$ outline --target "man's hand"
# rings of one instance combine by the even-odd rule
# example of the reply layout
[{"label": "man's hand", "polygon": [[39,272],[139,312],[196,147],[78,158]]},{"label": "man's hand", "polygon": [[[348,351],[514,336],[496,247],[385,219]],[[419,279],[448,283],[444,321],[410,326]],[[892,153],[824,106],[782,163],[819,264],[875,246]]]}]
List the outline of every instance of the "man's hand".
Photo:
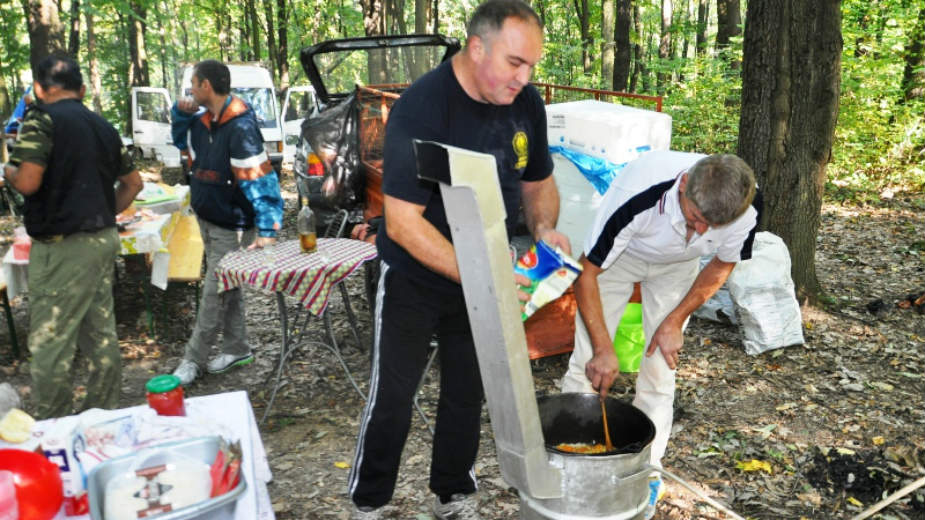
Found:
[{"label": "man's hand", "polygon": [[266,237],[258,236],[255,240],[247,249],[250,250],[261,249],[265,247],[272,246],[278,240],[274,237]]},{"label": "man's hand", "polygon": [[177,106],[178,110],[188,113],[196,113],[199,109],[199,104],[191,97],[185,97],[177,100]]},{"label": "man's hand", "polygon": [[602,398],[606,396],[608,391],[619,374],[619,363],[612,346],[608,344],[608,348],[597,349],[594,355],[586,364],[585,369],[586,376],[589,380],[594,390],[598,392]]},{"label": "man's hand", "polygon": [[653,355],[656,349],[660,350],[666,362],[670,369],[676,370],[679,362],[679,354],[683,344],[682,328],[683,322],[677,323],[669,316],[660,325],[656,331],[647,349],[646,354],[647,357]]},{"label": "man's hand", "polygon": [[537,232],[537,239],[541,240],[554,247],[558,246],[563,251],[571,257],[571,248],[569,238],[554,228],[545,228]]},{"label": "man's hand", "polygon": [[523,303],[529,301],[531,297],[530,294],[527,293],[522,289],[530,286],[531,282],[529,278],[521,274],[515,272],[514,274],[515,286],[517,290],[517,294],[518,300],[522,303],[521,308],[523,308]]}]

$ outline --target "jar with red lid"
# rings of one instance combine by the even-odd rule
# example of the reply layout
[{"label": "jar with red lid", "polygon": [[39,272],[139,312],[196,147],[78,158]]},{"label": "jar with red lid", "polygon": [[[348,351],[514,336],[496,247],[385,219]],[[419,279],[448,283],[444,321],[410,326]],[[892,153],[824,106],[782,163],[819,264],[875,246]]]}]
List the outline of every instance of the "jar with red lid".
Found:
[{"label": "jar with red lid", "polygon": [[146,383],[146,395],[149,406],[155,410],[159,415],[170,416],[185,416],[184,394],[180,379],[174,375],[167,374],[155,376]]}]

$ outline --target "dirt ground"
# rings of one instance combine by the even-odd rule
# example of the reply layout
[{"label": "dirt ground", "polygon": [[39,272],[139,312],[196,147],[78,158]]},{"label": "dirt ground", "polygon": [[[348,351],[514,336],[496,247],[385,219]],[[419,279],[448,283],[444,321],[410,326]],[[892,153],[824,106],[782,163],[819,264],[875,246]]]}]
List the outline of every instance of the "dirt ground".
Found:
[{"label": "dirt ground", "polygon": [[[675,424],[663,466],[743,516],[756,519],[847,519],[925,474],[925,318],[914,309],[901,309],[896,303],[925,290],[925,199],[921,192],[893,197],[877,207],[824,206],[818,241],[817,268],[821,283],[832,300],[827,309],[803,308],[805,344],[751,356],[745,354],[738,328],[694,318],[687,331],[678,374]],[[261,433],[275,478],[269,487],[277,519],[347,519],[351,510],[345,487],[363,401],[347,381],[335,358],[325,350],[311,347],[297,350],[284,375],[284,383]],[[154,374],[172,371],[180,359],[195,315],[194,290],[178,284],[164,292],[151,287],[156,334],[148,333],[143,286],[147,274],[143,262],[121,259],[116,297],[118,330],[124,358],[122,406],[138,405],[144,401],[143,383]],[[206,375],[186,389],[189,396],[246,389],[258,418],[264,413],[281,338],[274,297],[248,291],[248,334],[257,354],[257,363],[223,375]],[[415,411],[393,502],[387,510],[393,519],[431,519],[428,480],[430,433]],[[334,292],[330,303],[335,333],[347,363],[365,393],[369,365],[370,322],[361,269],[348,279],[349,302],[360,320],[360,345],[350,335],[341,297]],[[519,497],[500,477],[487,410],[483,412],[481,448],[475,470],[479,478],[482,513],[485,519],[519,518]],[[667,480],[667,494],[659,504],[657,519],[725,518],[678,484]],[[11,382],[25,398],[26,410],[30,409],[28,360],[13,358],[6,324],[0,328],[0,380]],[[537,394],[554,394],[567,364],[567,354],[531,361]],[[925,519],[925,489],[919,489],[873,517],[884,519]],[[287,221],[282,237],[293,237],[296,197],[289,172],[283,182]],[[28,299],[14,300],[14,316],[21,349],[25,348],[28,329]],[[421,406],[432,421],[438,388],[432,370],[422,390]],[[632,400],[634,376],[619,378],[612,394],[627,401]],[[323,334],[319,319],[309,323],[308,335]],[[7,216],[0,224],[0,235],[16,223]],[[160,171],[150,165],[145,176],[155,179]],[[75,386],[83,381],[82,369],[75,378]]]}]

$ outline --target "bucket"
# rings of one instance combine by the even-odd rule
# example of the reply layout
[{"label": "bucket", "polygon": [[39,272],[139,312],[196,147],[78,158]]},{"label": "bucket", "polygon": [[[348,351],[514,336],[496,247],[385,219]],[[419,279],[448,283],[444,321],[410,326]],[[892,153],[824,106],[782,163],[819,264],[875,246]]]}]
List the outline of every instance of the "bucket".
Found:
[{"label": "bucket", "polygon": [[634,373],[639,371],[645,345],[645,334],[642,322],[642,308],[641,303],[630,302],[626,306],[614,337],[614,350],[618,360],[620,373]]},{"label": "bucket", "polygon": [[604,437],[599,394],[565,393],[538,398],[538,405],[542,429],[550,464],[560,469],[562,474],[561,498],[541,499],[521,493],[521,518],[527,520],[562,520],[573,519],[627,520],[640,518],[649,496],[648,478],[652,471],[649,465],[650,446],[655,434],[655,426],[642,411],[629,404],[610,397],[605,400],[609,430],[615,451],[604,454],[578,454],[557,450],[556,445],[563,443],[604,443]]}]

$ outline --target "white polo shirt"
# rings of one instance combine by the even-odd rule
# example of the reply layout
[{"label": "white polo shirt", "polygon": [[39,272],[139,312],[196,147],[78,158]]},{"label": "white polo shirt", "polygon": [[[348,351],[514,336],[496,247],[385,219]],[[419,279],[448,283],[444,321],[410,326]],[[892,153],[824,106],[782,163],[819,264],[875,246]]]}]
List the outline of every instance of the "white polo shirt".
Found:
[{"label": "white polo shirt", "polygon": [[706,155],[671,151],[652,151],[629,163],[617,175],[603,198],[591,230],[585,239],[584,252],[589,261],[603,269],[608,269],[620,255],[625,253],[653,264],[677,263],[716,253],[719,259],[726,262],[736,262],[750,258],[761,203],[759,194],[744,214],[729,224],[718,227],[711,227],[702,235],[695,232],[690,241],[686,240],[687,229],[679,198],[680,175]]}]

